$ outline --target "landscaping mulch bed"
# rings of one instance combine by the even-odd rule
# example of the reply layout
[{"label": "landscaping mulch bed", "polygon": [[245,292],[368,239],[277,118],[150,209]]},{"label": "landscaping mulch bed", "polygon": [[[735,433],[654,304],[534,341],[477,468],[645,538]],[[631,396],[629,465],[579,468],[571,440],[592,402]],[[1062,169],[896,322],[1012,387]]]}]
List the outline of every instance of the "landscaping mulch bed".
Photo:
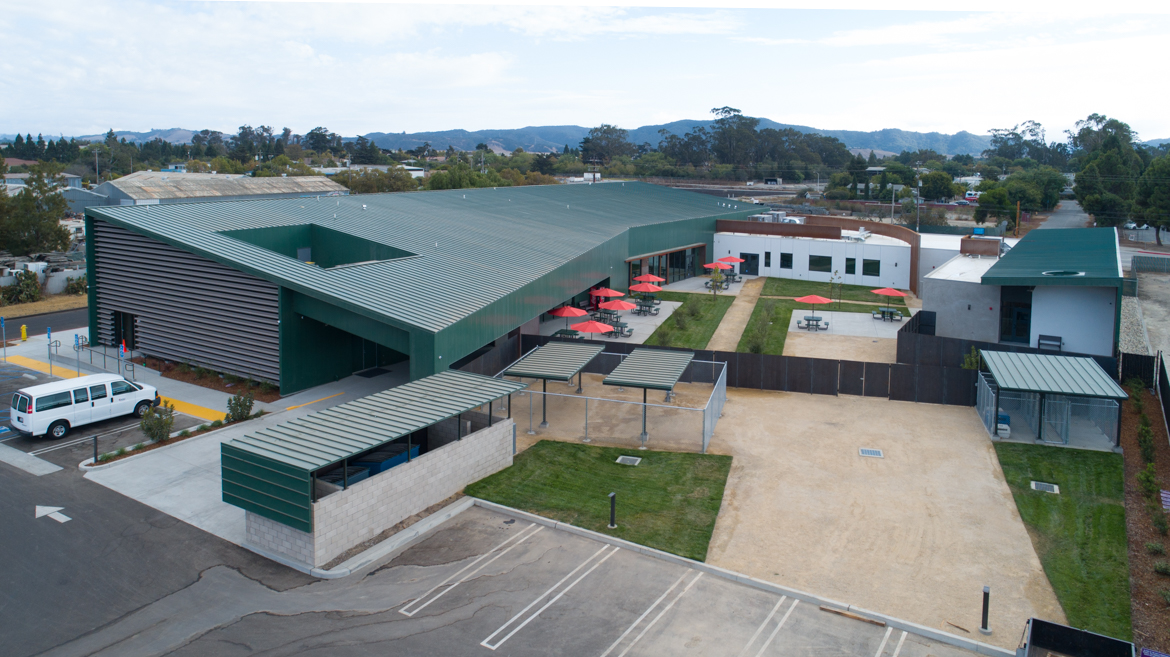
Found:
[{"label": "landscaping mulch bed", "polygon": [[247,419],[236,422],[225,422],[219,426],[213,426],[209,423],[202,424],[193,429],[188,430],[189,434],[185,436],[175,436],[163,442],[146,443],[140,448],[126,451],[125,453],[100,460],[92,465],[106,465],[133,456],[166,446],[172,445],[182,441],[242,422],[262,416],[265,412],[259,411]]},{"label": "landscaping mulch bed", "polygon": [[255,400],[267,403],[278,401],[281,397],[279,387],[273,386],[266,388],[255,382],[249,387],[244,379],[236,383],[229,382],[226,378],[217,373],[209,371],[201,376],[196,368],[192,368],[185,372],[180,370],[180,364],[152,357],[139,357],[132,360],[136,363],[160,372],[163,377],[231,394],[244,394],[250,390]]},{"label": "landscaping mulch bed", "polygon": [[[1152,554],[1145,548],[1148,543],[1160,544],[1170,553],[1170,537],[1161,535],[1154,527],[1146,507],[1147,502],[1138,485],[1137,476],[1145,467],[1137,440],[1139,416],[1132,403],[1125,403],[1123,412],[1121,444],[1124,451],[1126,520],[1129,546],[1132,622],[1135,645],[1163,652],[1170,652],[1170,606],[1159,591],[1170,589],[1170,578],[1154,572],[1154,564],[1159,561],[1170,561],[1170,554]],[[1143,391],[1143,410],[1150,419],[1156,450],[1155,463],[1161,489],[1170,489],[1170,448],[1159,402],[1152,393]]]}]

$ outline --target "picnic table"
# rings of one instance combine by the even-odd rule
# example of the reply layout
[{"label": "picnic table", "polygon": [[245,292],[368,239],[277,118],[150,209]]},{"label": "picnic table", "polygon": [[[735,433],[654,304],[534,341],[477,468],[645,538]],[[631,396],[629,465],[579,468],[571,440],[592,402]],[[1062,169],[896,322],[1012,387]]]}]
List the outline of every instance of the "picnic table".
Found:
[{"label": "picnic table", "polygon": [[633,312],[640,315],[659,315],[659,309],[653,302],[641,300],[637,302],[637,307]]},{"label": "picnic table", "polygon": [[627,323],[621,322],[613,323],[614,330],[606,334],[611,337],[628,337],[632,336],[632,329],[630,329]]},{"label": "picnic table", "polygon": [[872,313],[875,319],[879,317],[884,321],[901,321],[903,315],[899,309],[891,307],[879,307]]},{"label": "picnic table", "polygon": [[803,325],[799,320],[797,323],[798,328],[800,328],[812,331],[817,331],[823,328],[827,329],[829,325],[826,322],[822,325],[823,318],[819,316],[813,316],[804,316],[804,321]]},{"label": "picnic table", "polygon": [[569,329],[560,329],[553,333],[553,337],[580,338],[581,336],[579,332],[575,330]]}]

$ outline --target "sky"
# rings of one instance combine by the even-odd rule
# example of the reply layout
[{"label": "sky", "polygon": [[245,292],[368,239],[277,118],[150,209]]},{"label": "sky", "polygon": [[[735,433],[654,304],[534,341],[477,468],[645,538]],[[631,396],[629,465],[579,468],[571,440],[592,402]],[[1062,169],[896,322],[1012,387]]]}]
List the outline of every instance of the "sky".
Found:
[{"label": "sky", "polygon": [[380,2],[202,2],[131,0],[8,2],[0,16],[0,133],[75,135],[175,127],[235,132],[239,125],[269,125],[302,134],[319,125],[347,136],[367,133],[608,123],[627,128],[710,116],[713,107],[732,106],[752,116],[825,129],[985,132],[1035,119],[1045,125],[1050,141],[1094,111],[1127,121],[1143,139],[1170,138],[1170,85],[1164,84],[1163,55],[1170,32],[1170,14],[1156,3],[1103,3],[988,0],[963,5],[985,11],[926,11],[944,3],[909,0],[883,1],[884,11],[867,10],[876,3],[852,0],[711,2],[647,0],[639,6],[535,2],[517,5]]}]

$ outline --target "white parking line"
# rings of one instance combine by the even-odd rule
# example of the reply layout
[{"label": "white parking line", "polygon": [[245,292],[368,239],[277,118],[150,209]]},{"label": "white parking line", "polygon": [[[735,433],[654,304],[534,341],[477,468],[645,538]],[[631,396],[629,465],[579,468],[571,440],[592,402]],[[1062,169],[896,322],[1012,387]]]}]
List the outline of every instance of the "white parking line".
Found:
[{"label": "white parking line", "polygon": [[784,625],[787,620],[799,602],[799,600],[794,600],[792,604],[758,652],[756,653],[755,657],[761,657],[765,651],[770,645]]},{"label": "white parking line", "polygon": [[[539,527],[526,535],[524,534],[536,524],[532,523],[479,557],[459,571],[453,574],[425,593],[407,604],[398,613],[411,617],[462,583],[469,579],[481,570],[514,548],[541,531],[545,526]],[[409,607],[425,599],[433,592],[471,568],[494,552],[523,535],[520,540],[498,554],[494,557],[429,600],[411,611],[406,611]]]},{"label": "white parking line", "polygon": [[662,609],[633,640],[619,655],[619,657],[624,657],[640,640],[694,585],[705,574],[700,572],[689,584]]},{"label": "white parking line", "polygon": [[897,644],[894,652],[892,657],[898,657],[909,632],[903,631],[901,636]]},{"label": "white parking line", "polygon": [[[495,650],[564,595],[620,549],[614,546],[605,545],[542,594],[485,639],[480,645]],[[533,614],[493,645],[489,643],[493,638],[526,613],[535,605],[550,594],[576,573],[595,559],[603,552],[612,548],[612,550],[594,564],[589,569],[561,591]]]},{"label": "white parking line", "polygon": [[600,657],[607,657],[646,617],[681,583],[689,572],[684,572],[661,596],[634,621]]},{"label": "white parking line", "polygon": [[742,657],[746,657],[748,651],[767,625],[769,624],[776,613],[787,598],[786,594],[780,598],[767,616],[760,625],[739,654]]},{"label": "white parking line", "polygon": [[[82,438],[78,438],[68,442],[36,450],[29,453],[34,456],[48,452],[66,448],[92,440],[96,437],[93,434]],[[120,432],[136,425],[138,423],[134,422],[97,435],[98,438]]]},{"label": "white parking line", "polygon": [[880,657],[884,651],[886,645],[893,630],[892,627],[887,626],[887,629],[880,644],[876,653],[875,652],[875,657]]}]

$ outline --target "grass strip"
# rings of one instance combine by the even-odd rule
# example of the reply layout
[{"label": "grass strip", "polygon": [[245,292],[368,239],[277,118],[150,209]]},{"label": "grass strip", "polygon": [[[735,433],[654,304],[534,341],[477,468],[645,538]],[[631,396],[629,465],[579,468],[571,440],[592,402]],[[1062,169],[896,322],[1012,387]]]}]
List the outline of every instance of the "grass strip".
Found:
[{"label": "grass strip", "polygon": [[[727,456],[621,449],[542,440],[516,457],[512,466],[467,487],[464,492],[469,495],[696,560],[704,561],[719,511],[732,458]],[[609,530],[609,492],[616,492],[618,529]],[[618,465],[616,459],[627,454],[642,458],[638,466]]]},{"label": "grass strip", "polygon": [[648,345],[663,346],[704,350],[735,298],[731,295],[722,295],[671,292],[659,292],[658,298],[665,301],[681,302],[682,304],[644,343]]},{"label": "grass strip", "polygon": [[[996,443],[995,447],[1005,477],[1047,576],[1072,626],[1126,640],[1132,640],[1128,558],[1124,503],[1123,460],[1120,454],[1024,444]],[[1059,494],[1030,490],[1032,480],[1056,484],[1061,488]]]}]

